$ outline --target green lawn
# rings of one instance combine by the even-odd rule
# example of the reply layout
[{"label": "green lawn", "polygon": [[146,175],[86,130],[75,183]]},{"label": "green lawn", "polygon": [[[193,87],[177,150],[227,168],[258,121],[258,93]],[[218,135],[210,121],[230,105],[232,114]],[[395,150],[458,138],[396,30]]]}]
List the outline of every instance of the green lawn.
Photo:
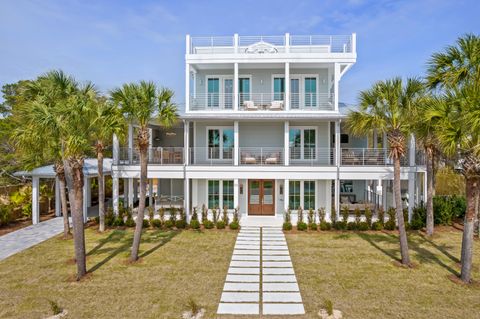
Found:
[{"label": "green lawn", "polygon": [[[72,241],[54,238],[19,254],[0,262],[0,318],[43,318],[50,314],[49,298],[70,311],[69,318],[179,318],[190,296],[207,310],[207,318],[213,318],[219,301],[237,232],[212,230],[200,232],[147,231],[144,235],[140,263],[133,265],[126,264],[133,231],[114,230],[101,235],[92,229],[87,229],[88,267],[92,274],[80,283],[72,281],[75,269],[70,260],[73,255]],[[431,241],[415,233],[410,234],[410,248],[417,269],[405,269],[394,266],[392,261],[399,257],[397,237],[387,233],[288,233],[287,239],[307,313],[306,318],[317,318],[316,314],[326,298],[332,300],[336,309],[342,310],[347,318],[480,318],[480,286],[465,287],[451,282],[447,277],[459,270],[457,258],[460,252],[461,232],[441,232]],[[480,279],[480,242],[475,242],[474,279]]]}]

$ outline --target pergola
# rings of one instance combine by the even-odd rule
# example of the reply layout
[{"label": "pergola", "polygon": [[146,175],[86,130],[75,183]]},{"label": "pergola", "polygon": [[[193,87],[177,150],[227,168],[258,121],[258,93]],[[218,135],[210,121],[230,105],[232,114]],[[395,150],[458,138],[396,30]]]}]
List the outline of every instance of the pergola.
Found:
[{"label": "pergola", "polygon": [[[39,223],[40,219],[40,208],[39,204],[40,200],[40,179],[55,179],[55,216],[61,216],[60,186],[59,182],[54,171],[53,165],[48,165],[36,168],[31,171],[22,171],[14,173],[17,176],[28,177],[32,177],[32,223],[35,224]],[[86,223],[88,216],[87,217],[88,209],[91,205],[91,179],[98,177],[98,162],[96,158],[86,158],[84,161],[84,167],[83,169],[84,177],[83,198],[84,196],[83,207],[83,212],[84,220]],[[103,164],[103,171],[105,177],[112,174],[112,159],[108,158],[105,158]]]}]

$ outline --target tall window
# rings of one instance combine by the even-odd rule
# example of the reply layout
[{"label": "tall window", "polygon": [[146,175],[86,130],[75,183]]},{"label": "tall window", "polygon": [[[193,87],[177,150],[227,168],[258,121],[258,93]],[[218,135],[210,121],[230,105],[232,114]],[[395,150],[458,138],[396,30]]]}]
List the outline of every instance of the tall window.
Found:
[{"label": "tall window", "polygon": [[213,128],[208,130],[207,138],[208,152],[208,159],[233,159],[234,135],[233,129],[229,128]]},{"label": "tall window", "polygon": [[305,107],[315,107],[317,106],[316,99],[317,101],[316,90],[317,90],[316,79],[315,77],[305,77],[304,83],[305,87]]},{"label": "tall window", "polygon": [[210,108],[218,108],[219,106],[219,98],[220,86],[220,82],[219,78],[208,78],[207,82],[207,91],[208,89],[207,96],[207,106]]},{"label": "tall window", "polygon": [[315,209],[315,181],[304,181],[304,204],[303,208],[306,209],[311,209],[309,208]]},{"label": "tall window", "polygon": [[239,84],[238,82],[239,88],[238,86],[240,97],[239,95],[239,99],[240,105],[243,105],[243,102],[246,101],[250,100],[250,78],[239,78]]},{"label": "tall window", "polygon": [[216,180],[209,180],[208,183],[208,208],[212,209],[213,208],[219,208],[220,206],[220,189],[219,185],[220,181]]},{"label": "tall window", "polygon": [[300,190],[300,181],[289,181],[289,208],[292,209],[297,209],[300,205],[300,195],[301,197]]},{"label": "tall window", "polygon": [[284,99],[285,85],[285,79],[280,77],[275,77],[274,80],[274,85],[273,90],[274,88],[274,93],[273,100],[280,101]]},{"label": "tall window", "polygon": [[308,160],[316,158],[316,129],[312,128],[290,128],[289,137],[289,142],[291,159],[302,160]]},{"label": "tall window", "polygon": [[223,191],[222,200],[223,198],[222,208],[226,206],[229,210],[234,208],[234,191],[233,180],[224,180],[223,183]]}]

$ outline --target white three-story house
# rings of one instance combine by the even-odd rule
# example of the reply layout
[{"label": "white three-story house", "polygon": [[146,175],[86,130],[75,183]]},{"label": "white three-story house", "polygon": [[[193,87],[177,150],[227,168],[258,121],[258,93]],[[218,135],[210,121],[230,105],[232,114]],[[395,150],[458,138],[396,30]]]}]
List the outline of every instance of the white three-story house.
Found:
[{"label": "white three-story house", "polygon": [[[394,205],[392,193],[393,166],[388,157],[385,137],[374,134],[360,138],[350,136],[343,128],[347,107],[339,102],[339,83],[356,61],[356,35],[314,36],[295,35],[265,36],[234,36],[211,37],[186,37],[185,72],[185,111],[181,116],[181,124],[171,129],[164,129],[152,122],[148,170],[150,202],[154,201],[157,209],[161,206],[183,206],[189,214],[196,207],[199,211],[204,204],[208,209],[217,208],[238,209],[243,222],[250,220],[281,221],[286,210],[291,208],[293,215],[300,206],[305,210],[324,208],[329,219],[333,208],[347,207],[351,210],[367,206],[387,208]],[[124,183],[124,199],[128,205],[135,205],[140,169],[133,141],[135,126],[130,125],[127,145],[120,146],[114,139],[113,183],[114,187],[114,209],[118,210],[119,184]],[[408,158],[403,159],[401,176],[404,205],[410,209],[423,200],[425,185],[425,171],[421,157],[415,149],[415,140],[410,138]]]}]

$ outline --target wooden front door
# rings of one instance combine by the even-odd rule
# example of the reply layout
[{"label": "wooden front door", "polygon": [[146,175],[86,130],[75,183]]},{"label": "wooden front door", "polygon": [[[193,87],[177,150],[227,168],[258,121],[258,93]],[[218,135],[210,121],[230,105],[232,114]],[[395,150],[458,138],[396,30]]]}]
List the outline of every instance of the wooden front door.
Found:
[{"label": "wooden front door", "polygon": [[248,211],[249,215],[268,215],[272,216],[275,215],[274,209],[275,209],[275,180],[249,180],[248,203]]}]

